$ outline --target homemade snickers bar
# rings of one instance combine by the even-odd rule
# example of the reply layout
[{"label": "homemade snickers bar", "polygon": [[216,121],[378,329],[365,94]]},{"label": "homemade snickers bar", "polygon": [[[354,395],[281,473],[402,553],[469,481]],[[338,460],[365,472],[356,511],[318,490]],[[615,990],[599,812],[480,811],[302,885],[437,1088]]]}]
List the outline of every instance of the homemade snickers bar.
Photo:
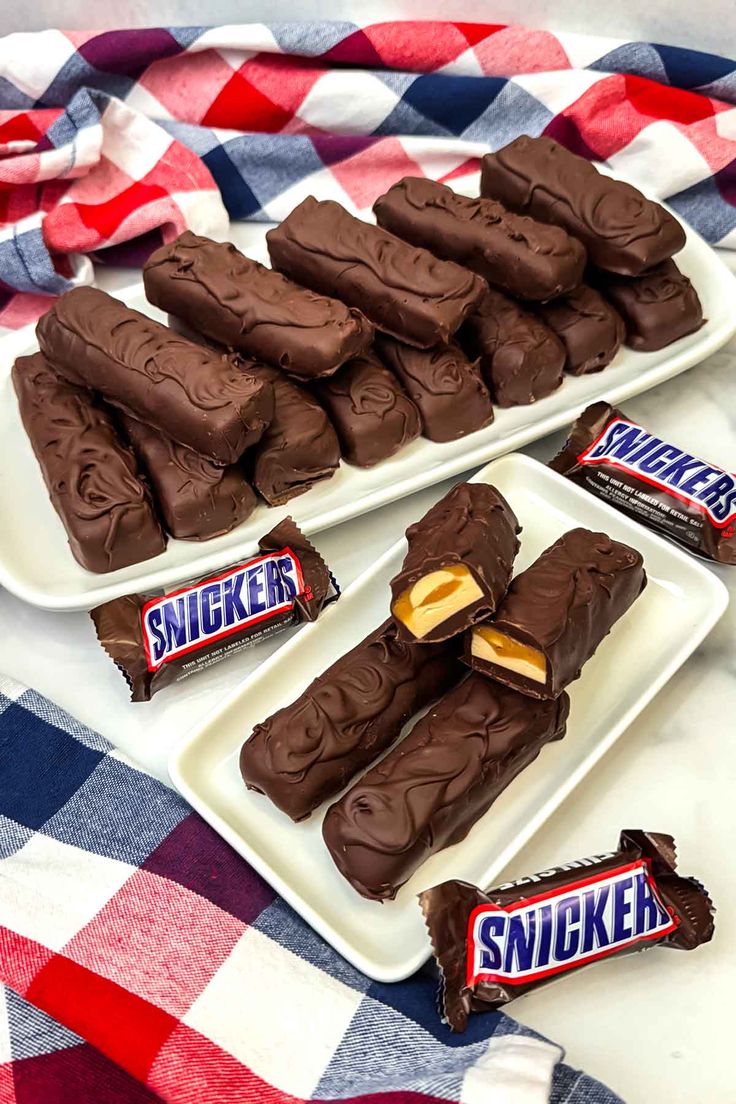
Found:
[{"label": "homemade snickers bar", "polygon": [[379,227],[359,220],[334,201],[320,201],[308,196],[279,226],[266,233],[272,266],[294,280],[323,294],[338,296],[347,304],[359,309],[380,329],[405,342],[422,347],[429,347],[448,340],[480,299],[486,288],[485,281],[473,273],[451,262],[438,259],[426,250],[410,245]]},{"label": "homemade snickers bar", "polygon": [[475,669],[534,698],[554,698],[579,676],[582,668],[619,618],[628,610],[647,584],[641,555],[636,550],[603,534],[579,528],[566,532],[527,569],[515,577],[491,621],[475,625],[466,637],[465,661]]},{"label": "homemade snickers bar", "polygon": [[406,531],[408,549],[401,570],[391,581],[391,612],[404,639],[436,643],[459,634],[471,625],[492,615],[509,586],[514,560],[519,548],[517,519],[503,496],[491,484],[478,483],[460,483]]}]

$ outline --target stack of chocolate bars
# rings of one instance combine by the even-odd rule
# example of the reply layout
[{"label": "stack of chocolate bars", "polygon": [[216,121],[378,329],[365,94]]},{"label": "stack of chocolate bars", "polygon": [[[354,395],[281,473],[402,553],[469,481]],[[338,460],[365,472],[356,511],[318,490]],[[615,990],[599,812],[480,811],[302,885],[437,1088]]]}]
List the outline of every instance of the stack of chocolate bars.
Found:
[{"label": "stack of chocolate bars", "polygon": [[[565,533],[522,573],[512,576],[521,531],[512,509],[496,488],[482,482],[458,484],[407,532],[408,549],[401,570],[391,582],[391,617],[314,681],[299,698],[257,726],[242,747],[239,769],[248,788],[264,794],[284,813],[298,822],[353,783],[326,812],[321,831],[338,870],[362,896],[377,901],[391,899],[429,855],[460,840],[547,742],[563,737],[570,705],[566,689],[647,583],[640,553],[602,533],[577,528]],[[396,742],[412,717],[414,726]]]},{"label": "stack of chocolate bars", "polygon": [[609,178],[549,138],[521,138],[483,160],[481,198],[465,198],[439,182],[416,178],[402,179],[373,204],[378,226],[357,219],[335,202],[306,198],[267,238],[272,270],[246,257],[233,247],[187,233],[153,253],[143,272],[149,302],[169,313],[172,329],[152,321],[98,290],[80,287],[62,296],[38,325],[40,353],[18,361],[13,372],[22,418],[76,559],[91,572],[112,571],[160,554],[167,538],[203,540],[225,533],[248,517],[259,499],[278,506],[333,475],[341,461],[367,468],[390,457],[421,435],[435,442],[452,441],[490,425],[495,408],[532,403],[552,393],[571,374],[598,372],[610,363],[623,341],[640,350],[657,349],[698,328],[703,322],[698,296],[671,258],[686,242],[678,221],[629,185]]}]

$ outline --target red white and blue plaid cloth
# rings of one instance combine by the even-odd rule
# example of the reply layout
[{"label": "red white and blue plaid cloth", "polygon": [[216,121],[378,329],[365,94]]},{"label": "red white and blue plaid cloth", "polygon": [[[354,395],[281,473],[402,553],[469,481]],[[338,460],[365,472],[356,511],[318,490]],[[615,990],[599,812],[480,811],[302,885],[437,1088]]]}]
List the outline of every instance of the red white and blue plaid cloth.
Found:
[{"label": "red white and blue plaid cloth", "polygon": [[483,1104],[622,1104],[607,1088],[560,1062],[561,1051],[500,1013],[474,1017],[465,1035],[455,1036],[441,1024],[435,1005],[436,983],[427,971],[395,986],[371,982],[334,952],[172,791],[130,763],[107,742],[36,693],[0,676],[0,1104],[298,1104],[303,1101],[415,1104],[450,1101]]},{"label": "red white and blue plaid cloth", "polygon": [[119,264],[138,264],[155,245],[187,228],[217,236],[226,233],[227,219],[281,220],[307,193],[338,200],[353,210],[364,210],[391,183],[409,172],[448,180],[474,166],[474,158],[522,133],[550,134],[585,156],[602,159],[665,198],[713,244],[736,248],[736,61],[674,47],[496,25],[454,22],[391,22],[363,26],[330,22],[106,31],[11,34],[0,40],[0,327],[16,328],[48,308],[48,297],[92,278],[91,258]]}]

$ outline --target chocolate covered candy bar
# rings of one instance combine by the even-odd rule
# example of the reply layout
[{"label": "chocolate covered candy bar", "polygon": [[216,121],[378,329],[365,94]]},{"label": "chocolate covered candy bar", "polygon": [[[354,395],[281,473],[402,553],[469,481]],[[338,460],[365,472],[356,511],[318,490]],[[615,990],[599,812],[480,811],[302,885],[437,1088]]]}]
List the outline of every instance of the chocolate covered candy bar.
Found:
[{"label": "chocolate covered candy bar", "polygon": [[564,974],[602,958],[645,950],[657,945],[690,951],[711,940],[714,930],[713,904],[700,881],[677,874],[675,845],[672,836],[638,830],[624,830],[616,851],[579,860],[484,891],[463,881],[447,881],[419,895],[441,977],[440,998],[443,1019],[455,1032],[465,1031],[470,1013],[494,1010]]},{"label": "chocolate covered candy bar", "polygon": [[123,414],[122,423],[126,435],[150,479],[167,529],[174,538],[188,540],[205,540],[228,532],[247,518],[255,508],[257,500],[239,465],[223,467],[194,451],[176,443],[151,427]]},{"label": "chocolate covered candy bar", "polygon": [[433,441],[440,442],[456,440],[490,424],[494,416],[491,398],[477,363],[472,363],[454,341],[428,350],[418,349],[380,334],[376,340],[376,349],[383,360],[395,373],[420,412],[423,436]]},{"label": "chocolate covered candy bar", "polygon": [[477,358],[494,402],[503,407],[529,404],[549,395],[561,385],[566,357],[565,348],[557,336],[537,317],[494,289],[490,289],[478,307],[469,318],[459,334],[460,343],[470,356]]},{"label": "chocolate covered candy bar", "polygon": [[158,691],[296,624],[316,620],[324,607],[339,597],[339,589],[321,556],[288,516],[258,542],[258,557],[176,587],[168,592],[161,589],[119,597],[90,611],[100,643],[129,684],[132,702],[148,701]]},{"label": "chocolate covered candy bar", "polygon": [[555,698],[567,685],[579,677],[582,668],[620,617],[628,610],[647,584],[640,552],[603,534],[579,528],[566,532],[528,568],[515,578],[492,620],[474,626],[466,638],[465,660],[470,666],[523,693],[538,698]]},{"label": "chocolate covered candy bar", "polygon": [[716,466],[661,438],[630,419],[623,411],[603,401],[589,406],[574,424],[564,446],[549,466],[600,498],[689,550],[721,563],[736,564],[736,475]]},{"label": "chocolate covered candy bar", "polygon": [[646,198],[632,185],[603,175],[587,160],[572,153],[551,138],[521,136],[499,151],[484,156],[482,160],[481,195],[499,200],[507,206],[542,221],[560,225],[584,244],[592,265],[628,276],[638,275],[679,251],[685,245],[685,233],[678,221],[659,204]]},{"label": "chocolate covered candy bar", "polygon": [[557,335],[564,345],[566,354],[565,369],[570,374],[581,375],[600,371],[611,362],[621,346],[625,332],[622,318],[599,293],[591,287],[582,285],[571,293],[540,307],[539,312],[546,325]]},{"label": "chocolate covered candy bar", "polygon": [[400,571],[391,581],[392,600],[391,611],[405,639],[429,642],[441,641],[462,632],[476,622],[490,616],[507,590],[519,544],[517,535],[520,530],[517,519],[503,496],[491,485],[484,483],[460,483],[406,531],[408,549]]},{"label": "chocolate covered candy bar", "polygon": [[165,311],[182,317],[213,341],[276,366],[303,380],[332,374],[342,363],[368,349],[374,329],[360,311],[346,306],[339,300],[318,295],[243,255],[233,244],[215,242],[187,231],[175,241],[158,249],[143,268],[144,283],[148,300]]},{"label": "chocolate covered candy bar", "polygon": [[334,429],[322,407],[309,392],[289,380],[276,368],[254,364],[248,368],[257,378],[270,384],[274,393],[275,405],[273,418],[262,439],[245,461],[256,489],[269,505],[281,505],[294,497],[307,491],[316,483],[332,476],[337,469],[340,459],[340,446]]},{"label": "chocolate covered candy bar", "polygon": [[362,467],[370,467],[391,456],[420,435],[422,427],[418,410],[395,377],[373,354],[365,354],[343,366],[333,377],[318,384],[317,394],[326,408],[338,435],[343,457],[351,464]]},{"label": "chocolate covered candy bar", "polygon": [[158,556],[165,548],[166,541],[154,509],[149,489],[142,477],[132,451],[120,440],[108,412],[94,403],[89,392],[60,379],[41,353],[17,359],[11,372],[21,418],[43,476],[51,502],[63,523],[74,558],[87,570],[99,573],[112,571]]},{"label": "chocolate covered candy bar", "polygon": [[674,261],[668,260],[636,278],[617,277],[606,273],[595,274],[596,285],[617,310],[623,319],[626,331],[625,343],[632,348],[641,351],[658,350],[699,329],[704,323],[701,303],[690,281],[678,268]]},{"label": "chocolate covered candy bar", "polygon": [[428,249],[437,256],[465,266],[505,292],[523,299],[544,301],[570,291],[582,281],[586,258],[584,246],[564,230],[509,211],[496,200],[461,196],[443,184],[426,178],[405,177],[377,200],[373,208],[379,225],[414,245]]},{"label": "chocolate covered candy bar", "polygon": [[327,812],[323,825],[323,838],[339,871],[362,896],[375,900],[389,900],[431,854],[460,841],[519,773],[535,759],[546,742],[563,738],[569,707],[567,694],[554,701],[537,702],[473,673],[443,697],[379,763],[371,769]]},{"label": "chocolate covered candy bar", "polygon": [[454,645],[417,646],[400,641],[395,624],[390,619],[315,679],[295,701],[256,727],[240,752],[240,771],[248,788],[266,794],[275,805],[295,821],[308,817],[322,802],[338,793],[358,771],[366,767],[396,739],[407,719],[440,695],[461,676]]},{"label": "chocolate covered candy bar", "polygon": [[269,384],[244,370],[231,359],[189,341],[96,288],[80,287],[63,294],[36,326],[40,348],[62,376],[74,384],[91,388],[125,413],[151,425],[174,440],[221,464],[234,464],[246,449],[260,439],[273,414],[273,393]]},{"label": "chocolate covered candy bar", "polygon": [[412,246],[384,230],[355,218],[334,201],[320,201],[308,196],[278,227],[266,234],[272,266],[294,280],[324,294],[338,296],[346,303],[361,310],[380,329],[410,344],[426,348],[447,341],[483,294],[486,284],[478,276],[451,262],[439,260],[426,250]]}]

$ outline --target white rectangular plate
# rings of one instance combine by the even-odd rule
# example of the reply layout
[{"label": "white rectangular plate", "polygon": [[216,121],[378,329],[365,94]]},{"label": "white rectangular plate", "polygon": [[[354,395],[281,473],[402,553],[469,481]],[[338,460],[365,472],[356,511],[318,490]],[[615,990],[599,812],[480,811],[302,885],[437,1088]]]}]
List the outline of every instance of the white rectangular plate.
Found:
[{"label": "white rectangular plate", "polygon": [[[91,574],[74,561],[62,526],[50,502],[39,469],[22,426],[10,377],[11,357],[0,367],[0,518],[0,584],[29,603],[56,610],[86,609],[123,594],[166,586],[253,555],[258,538],[289,513],[309,535],[479,465],[569,424],[585,406],[601,397],[615,403],[649,389],[695,365],[719,349],[736,331],[736,279],[699,235],[687,226],[687,243],[676,262],[691,279],[701,299],[707,321],[699,331],[656,353],[639,353],[623,348],[605,372],[581,378],[567,377],[556,393],[530,406],[496,410],[494,424],[460,440],[439,445],[421,438],[370,471],[342,464],[334,476],[281,508],[258,507],[251,517],[229,534],[203,543],[170,540],[166,551],[156,558],[104,575]],[[164,317],[147,303],[140,284],[122,298],[132,307],[159,318]],[[478,173],[453,186],[468,195],[478,194]],[[267,263],[264,226],[260,245],[247,248],[250,255]]]},{"label": "white rectangular plate", "polygon": [[339,602],[270,657],[197,730],[185,736],[169,756],[169,773],[176,787],[195,808],[326,940],[365,974],[380,981],[398,981],[418,969],[430,952],[416,893],[449,877],[460,877],[487,888],[699,644],[725,610],[729,598],[725,587],[707,568],[543,466],[525,456],[509,455],[486,466],[474,479],[494,484],[508,499],[523,528],[517,573],[565,531],[579,525],[605,532],[638,548],[643,555],[650,583],[570,688],[571,709],[566,738],[543,749],[538,759],[517,778],[462,842],[431,857],[399,892],[395,900],[383,904],[362,899],[338,873],[321,838],[321,824],[326,806],[302,824],[294,824],[263,796],[246,790],[238,770],[239,749],[255,725],[296,698],[311,680],[381,623],[387,614],[390,579],[400,567],[407,545],[401,540],[347,590]]}]

